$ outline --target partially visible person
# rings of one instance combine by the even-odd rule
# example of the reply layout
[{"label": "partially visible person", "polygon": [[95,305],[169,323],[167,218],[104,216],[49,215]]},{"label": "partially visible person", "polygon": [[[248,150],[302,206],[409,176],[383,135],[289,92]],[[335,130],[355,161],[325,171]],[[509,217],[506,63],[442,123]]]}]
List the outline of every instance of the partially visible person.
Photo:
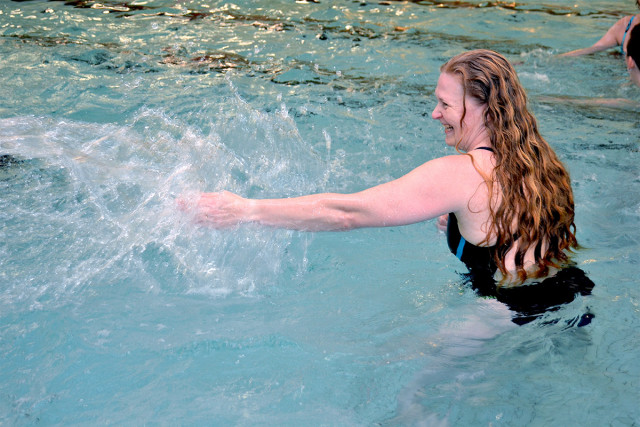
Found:
[{"label": "partially visible person", "polygon": [[[634,100],[625,98],[605,98],[583,97],[553,96],[546,95],[535,98],[539,102],[555,104],[569,104],[584,107],[603,107],[629,111],[640,111],[640,103]],[[636,26],[629,32],[625,60],[631,82],[640,88],[640,69],[637,64],[640,64],[640,26]]]},{"label": "partially visible person", "polygon": [[[629,40],[629,34],[632,29],[635,28],[640,20],[640,14],[636,14],[619,19],[615,24],[610,27],[603,37],[590,47],[575,50],[559,55],[562,56],[580,56],[594,53],[618,46],[622,55],[626,52]],[[636,0],[636,4],[640,9],[640,0]]]}]

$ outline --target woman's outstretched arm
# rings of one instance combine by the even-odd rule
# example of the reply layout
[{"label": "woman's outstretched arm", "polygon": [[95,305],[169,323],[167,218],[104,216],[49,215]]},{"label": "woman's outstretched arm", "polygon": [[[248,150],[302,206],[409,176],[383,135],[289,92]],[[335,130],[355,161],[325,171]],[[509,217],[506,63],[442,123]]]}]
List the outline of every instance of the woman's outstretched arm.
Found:
[{"label": "woman's outstretched arm", "polygon": [[629,17],[619,19],[614,25],[612,25],[602,38],[592,45],[592,46],[567,52],[558,56],[572,57],[591,54],[598,52],[617,46],[619,46],[622,41],[622,36],[626,27]]},{"label": "woman's outstretched arm", "polygon": [[323,193],[290,198],[274,199],[247,199],[226,191],[200,194],[192,199],[179,201],[182,209],[193,212],[198,223],[216,228],[229,228],[241,223],[257,223],[273,227],[309,231],[338,231],[366,227],[379,227],[405,225],[430,219],[465,206],[476,186],[469,186],[469,179],[477,182],[478,176],[467,156],[455,155],[429,161],[401,178],[353,194]]}]

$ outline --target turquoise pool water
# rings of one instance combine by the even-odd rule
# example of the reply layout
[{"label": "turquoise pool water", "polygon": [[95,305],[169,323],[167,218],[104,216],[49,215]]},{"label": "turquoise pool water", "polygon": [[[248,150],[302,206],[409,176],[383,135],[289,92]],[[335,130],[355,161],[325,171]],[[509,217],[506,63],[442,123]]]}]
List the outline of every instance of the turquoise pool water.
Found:
[{"label": "turquoise pool water", "polygon": [[[629,426],[639,424],[640,364],[639,274],[640,230],[638,89],[629,85],[622,59],[609,53],[563,60],[553,55],[592,43],[619,17],[635,12],[632,1],[422,2],[319,1],[76,1],[3,1],[0,8],[0,425],[260,425],[359,426],[380,425]],[[503,305],[477,296],[459,278],[463,269],[432,222],[407,227],[337,233],[302,233],[249,226],[227,232],[196,228],[174,208],[179,194],[227,189],[253,197],[287,196],[319,191],[354,191],[400,176],[425,161],[447,153],[440,125],[430,119],[438,67],[449,57],[473,47],[497,49],[515,63],[543,132],[571,171],[575,191],[578,237],[584,248],[575,259],[595,283],[595,290],[537,321],[516,328]],[[612,107],[580,103],[591,98],[623,98],[631,103]],[[582,329],[570,325],[587,307],[596,317]]]}]

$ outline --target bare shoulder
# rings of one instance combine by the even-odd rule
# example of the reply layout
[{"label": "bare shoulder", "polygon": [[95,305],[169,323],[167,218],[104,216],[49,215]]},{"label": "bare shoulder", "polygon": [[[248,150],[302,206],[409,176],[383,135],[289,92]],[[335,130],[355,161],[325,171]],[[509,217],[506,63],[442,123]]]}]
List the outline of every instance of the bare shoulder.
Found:
[{"label": "bare shoulder", "polygon": [[417,169],[430,169],[445,176],[450,175],[469,174],[471,177],[478,173],[476,167],[479,166],[484,167],[491,155],[485,156],[474,153],[462,154],[458,154],[450,155],[434,159],[424,164]]},{"label": "bare shoulder", "polygon": [[626,29],[629,24],[630,20],[635,16],[633,15],[629,15],[621,18],[617,21],[613,25],[609,31],[614,33],[619,44],[621,41],[623,36]]},{"label": "bare shoulder", "polygon": [[476,191],[479,185],[483,183],[486,177],[490,177],[493,165],[491,153],[487,152],[487,154],[474,153],[464,154],[457,154],[441,157],[430,161],[417,168],[413,173],[417,174],[422,182],[430,182],[434,188],[440,188],[446,192],[453,192],[463,199],[468,200]]},{"label": "bare shoulder", "polygon": [[[599,41],[598,41],[592,46],[600,48],[596,50],[601,50],[607,48],[613,47],[621,44],[623,35],[628,24],[632,16],[625,16],[625,17],[618,19],[606,32]],[[584,53],[592,53],[594,52],[588,51]]]}]

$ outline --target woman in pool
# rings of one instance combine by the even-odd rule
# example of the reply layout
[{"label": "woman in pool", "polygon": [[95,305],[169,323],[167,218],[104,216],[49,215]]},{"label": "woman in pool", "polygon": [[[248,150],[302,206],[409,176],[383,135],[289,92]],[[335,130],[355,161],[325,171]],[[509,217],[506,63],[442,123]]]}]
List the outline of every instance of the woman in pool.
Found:
[{"label": "woman in pool", "polygon": [[[577,56],[590,54],[602,51],[614,47],[619,46],[621,55],[625,55],[627,49],[628,37],[630,32],[640,21],[640,14],[625,17],[620,19],[613,25],[610,28],[603,37],[590,47],[579,49],[562,54],[561,56]],[[636,0],[636,4],[640,9],[640,0]]]},{"label": "woman in pool", "polygon": [[[583,97],[538,96],[537,100],[542,102],[561,103],[566,103],[581,106],[600,106],[624,110],[639,111],[640,105],[637,101],[625,98],[605,98]],[[627,40],[625,62],[629,76],[631,82],[640,88],[640,69],[638,65],[640,62],[640,26],[636,26],[627,34]]]},{"label": "woman in pool", "polygon": [[512,286],[496,286],[495,278],[502,285],[519,285],[557,275],[570,264],[568,251],[578,246],[575,235],[573,196],[568,172],[539,132],[536,121],[527,108],[527,97],[511,64],[500,54],[487,50],[475,50],[455,56],[442,66],[435,93],[438,102],[431,116],[443,124],[446,144],[456,148],[457,154],[431,160],[398,179],[352,194],[324,193],[284,199],[246,199],[229,192],[202,193],[195,201],[181,200],[182,209],[193,209],[196,221],[219,229],[251,222],[274,227],[313,231],[347,230],[364,227],[399,226],[437,218],[439,226],[446,228],[451,251],[466,264],[472,274],[492,284],[494,290]]}]

